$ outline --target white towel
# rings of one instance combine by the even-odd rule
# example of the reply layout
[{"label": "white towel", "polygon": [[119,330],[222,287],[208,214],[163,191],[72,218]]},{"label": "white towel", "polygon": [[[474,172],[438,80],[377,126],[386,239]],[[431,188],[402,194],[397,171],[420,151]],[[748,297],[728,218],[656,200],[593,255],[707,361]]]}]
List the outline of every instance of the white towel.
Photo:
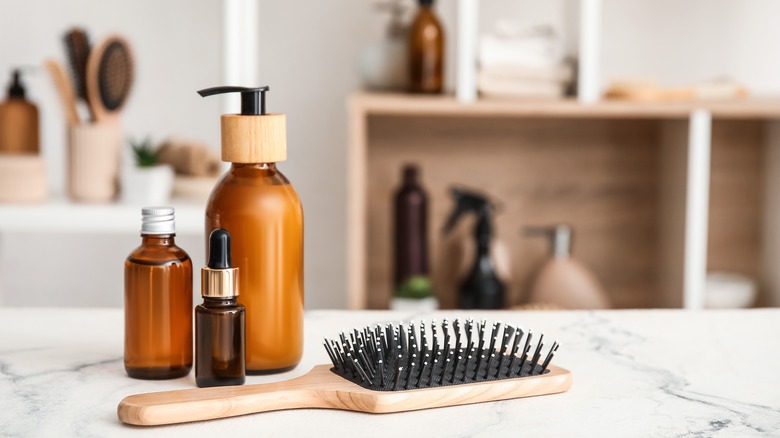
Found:
[{"label": "white towel", "polygon": [[565,94],[566,84],[562,82],[546,80],[520,79],[505,78],[480,72],[478,76],[477,83],[478,89],[482,95],[489,97],[513,97],[536,98],[560,98]]},{"label": "white towel", "polygon": [[566,63],[562,63],[553,66],[543,67],[511,66],[504,65],[486,66],[480,68],[480,75],[492,78],[525,80],[548,81],[564,83],[569,83],[573,78],[573,69],[571,65]]},{"label": "white towel", "polygon": [[481,66],[485,67],[494,66],[520,66],[536,68],[543,68],[552,67],[560,64],[563,58],[563,48],[553,29],[549,26],[521,27],[506,21],[498,22],[493,34],[484,35],[480,38],[478,59]]}]

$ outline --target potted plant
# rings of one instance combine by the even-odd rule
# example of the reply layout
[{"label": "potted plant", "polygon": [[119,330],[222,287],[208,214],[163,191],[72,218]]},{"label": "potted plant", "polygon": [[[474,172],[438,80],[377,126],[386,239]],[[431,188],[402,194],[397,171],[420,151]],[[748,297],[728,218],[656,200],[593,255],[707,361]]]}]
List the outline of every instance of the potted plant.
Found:
[{"label": "potted plant", "polygon": [[121,176],[121,194],[120,198],[124,203],[151,205],[168,204],[172,190],[174,177],[174,172],[170,166],[159,163],[159,150],[153,146],[151,141],[148,137],[142,141],[130,141],[133,157],[134,165],[124,166]]}]

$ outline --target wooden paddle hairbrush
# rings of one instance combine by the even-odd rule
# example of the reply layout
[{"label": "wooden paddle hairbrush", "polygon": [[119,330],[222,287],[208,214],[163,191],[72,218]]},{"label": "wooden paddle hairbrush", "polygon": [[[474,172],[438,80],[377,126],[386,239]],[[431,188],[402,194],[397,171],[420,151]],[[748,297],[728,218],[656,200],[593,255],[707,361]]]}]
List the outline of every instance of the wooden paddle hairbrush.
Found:
[{"label": "wooden paddle hairbrush", "polygon": [[134,80],[134,61],[129,45],[124,39],[118,36],[109,36],[90,51],[86,68],[86,96],[93,119],[97,122],[116,119],[119,113],[127,101]]},{"label": "wooden paddle hairbrush", "polygon": [[118,405],[118,418],[128,424],[149,426],[205,420],[278,410],[302,408],[340,409],[373,413],[389,413],[500,400],[557,393],[568,390],[572,383],[571,372],[549,364],[559,346],[556,341],[543,355],[543,336],[532,346],[533,333],[497,322],[488,330],[485,322],[462,321],[455,319],[451,325],[446,319],[439,327],[434,320],[428,331],[423,322],[418,328],[415,323],[369,327],[340,335],[338,340],[325,339],[324,344],[334,366],[320,365],[302,377],[273,384],[217,387],[163,392],[128,396]]}]

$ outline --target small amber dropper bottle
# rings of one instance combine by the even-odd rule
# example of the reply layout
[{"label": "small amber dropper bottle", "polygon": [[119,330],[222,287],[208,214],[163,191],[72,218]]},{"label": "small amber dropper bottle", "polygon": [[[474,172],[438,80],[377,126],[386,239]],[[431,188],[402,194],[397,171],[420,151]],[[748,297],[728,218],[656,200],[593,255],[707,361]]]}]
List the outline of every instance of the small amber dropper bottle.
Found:
[{"label": "small amber dropper bottle", "polygon": [[238,291],[237,275],[239,269],[232,266],[230,242],[230,235],[225,229],[214,229],[209,238],[209,254],[208,265],[201,270],[203,304],[197,306],[195,310],[196,344],[196,353],[195,370],[197,386],[202,387],[234,385],[242,385],[245,381],[245,308],[237,303]]}]

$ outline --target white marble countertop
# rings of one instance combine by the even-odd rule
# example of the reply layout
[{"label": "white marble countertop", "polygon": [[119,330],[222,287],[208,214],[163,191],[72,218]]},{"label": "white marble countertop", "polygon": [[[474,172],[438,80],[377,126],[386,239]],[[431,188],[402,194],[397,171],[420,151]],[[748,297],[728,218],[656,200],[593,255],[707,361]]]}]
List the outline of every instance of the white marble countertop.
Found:
[{"label": "white marble countertop", "polygon": [[[569,392],[555,395],[405,413],[380,415],[324,410],[295,410],[258,414],[215,421],[151,428],[125,426],[116,419],[116,404],[129,394],[194,387],[194,376],[168,381],[144,381],[127,378],[122,367],[123,317],[119,309],[24,309],[0,308],[0,436],[167,436],[339,436],[403,437],[408,436],[600,436],[780,436],[780,309],[767,310],[690,312],[666,310],[657,311],[437,313],[438,318],[464,315],[502,321],[543,332],[563,344],[554,362],[574,372],[574,385]],[[285,374],[247,378],[247,384],[284,380],[304,374],[314,365],[328,361],[320,339],[356,326],[412,318],[410,314],[395,312],[312,311],[306,314],[305,356],[299,367]]]}]

